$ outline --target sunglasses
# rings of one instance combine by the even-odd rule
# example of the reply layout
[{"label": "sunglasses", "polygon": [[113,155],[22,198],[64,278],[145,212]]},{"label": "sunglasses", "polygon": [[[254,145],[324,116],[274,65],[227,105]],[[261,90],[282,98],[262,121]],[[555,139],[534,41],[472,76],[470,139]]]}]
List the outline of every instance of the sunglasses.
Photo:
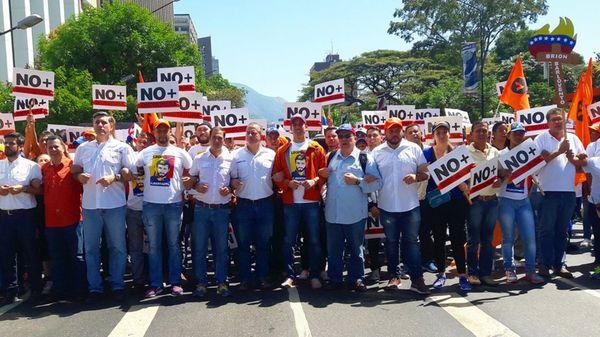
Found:
[{"label": "sunglasses", "polygon": [[338,138],[341,139],[348,139],[352,137],[352,134],[350,133],[346,133],[348,134],[338,134]]}]

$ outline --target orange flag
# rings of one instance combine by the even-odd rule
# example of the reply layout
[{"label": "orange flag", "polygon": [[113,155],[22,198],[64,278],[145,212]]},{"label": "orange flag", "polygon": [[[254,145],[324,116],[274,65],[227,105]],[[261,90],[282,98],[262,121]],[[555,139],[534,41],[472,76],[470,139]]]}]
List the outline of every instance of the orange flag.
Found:
[{"label": "orange flag", "polygon": [[502,102],[512,107],[514,111],[516,111],[530,108],[528,97],[528,88],[526,82],[520,57],[518,56],[515,64],[509,75],[504,89],[499,99]]},{"label": "orange flag", "polygon": [[[587,106],[592,103],[593,97],[593,91],[592,82],[593,70],[592,59],[590,58],[587,70],[580,77],[576,91],[567,118],[575,122],[575,132],[583,144],[584,148],[586,148],[590,142],[589,121],[589,117],[587,113]],[[585,174],[580,172],[576,174],[575,181],[576,185],[586,180]]]},{"label": "orange flag", "polygon": [[[153,135],[154,127],[155,122],[159,119],[156,113],[146,113],[148,114],[144,114],[144,119],[141,128],[142,128],[142,132],[147,133]],[[141,71],[138,71],[138,82],[140,83],[144,83],[144,80]]]}]

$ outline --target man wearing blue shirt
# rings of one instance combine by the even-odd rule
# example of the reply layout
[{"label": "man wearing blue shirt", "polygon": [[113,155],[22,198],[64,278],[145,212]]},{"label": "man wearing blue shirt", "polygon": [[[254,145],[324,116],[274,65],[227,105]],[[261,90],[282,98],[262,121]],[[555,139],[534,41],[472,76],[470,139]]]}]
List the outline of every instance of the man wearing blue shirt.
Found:
[{"label": "man wearing blue shirt", "polygon": [[357,291],[365,291],[366,287],[364,283],[364,260],[363,253],[364,231],[367,215],[367,194],[379,190],[382,186],[380,175],[374,161],[369,155],[361,154],[359,149],[355,147],[356,138],[354,130],[350,124],[343,124],[336,130],[340,147],[329,155],[330,160],[327,167],[320,170],[319,175],[327,180],[327,196],[325,204],[325,214],[327,235],[328,263],[328,274],[331,281],[328,287],[332,289],[341,288],[342,284],[345,242],[347,242],[350,252],[350,257],[347,282]]}]

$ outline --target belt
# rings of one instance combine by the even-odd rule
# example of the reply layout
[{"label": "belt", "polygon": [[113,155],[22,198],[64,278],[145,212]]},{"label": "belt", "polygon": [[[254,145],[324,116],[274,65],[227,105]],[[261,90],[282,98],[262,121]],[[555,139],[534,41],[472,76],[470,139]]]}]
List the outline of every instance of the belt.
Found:
[{"label": "belt", "polygon": [[242,202],[253,204],[256,204],[267,201],[271,201],[273,197],[272,195],[267,197],[255,200],[243,198],[238,197],[237,199],[238,205],[241,201]]},{"label": "belt", "polygon": [[497,197],[496,195],[493,195],[489,196],[479,196],[474,199],[481,201],[485,202],[497,199]]},{"label": "belt", "polygon": [[223,204],[210,204],[202,202],[203,201],[196,200],[196,206],[204,208],[213,209],[227,209],[231,208],[231,203]]},{"label": "belt", "polygon": [[22,214],[26,212],[28,210],[24,209],[16,209],[14,210],[0,210],[0,215],[7,215],[9,216]]}]

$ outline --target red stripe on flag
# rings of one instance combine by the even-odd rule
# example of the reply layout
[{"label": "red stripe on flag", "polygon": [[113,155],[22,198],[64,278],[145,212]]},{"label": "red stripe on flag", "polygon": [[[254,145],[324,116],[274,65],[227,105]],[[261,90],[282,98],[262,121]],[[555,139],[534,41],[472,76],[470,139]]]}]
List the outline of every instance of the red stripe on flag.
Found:
[{"label": "red stripe on flag", "polygon": [[539,164],[544,161],[544,160],[542,156],[538,156],[531,161],[520,168],[514,171],[513,172],[510,176],[511,180],[514,180]]},{"label": "red stripe on flag", "polygon": [[139,102],[138,105],[138,109],[140,108],[144,109],[157,108],[172,108],[179,107],[179,101],[177,100],[167,100],[169,101],[148,102]]},{"label": "red stripe on flag", "polygon": [[127,102],[117,101],[99,100],[93,100],[93,105],[112,106],[121,107],[125,107],[127,106]]},{"label": "red stripe on flag", "polygon": [[179,89],[180,91],[189,92],[194,92],[195,90],[195,85],[193,84],[181,84],[179,85]]},{"label": "red stripe on flag", "polygon": [[492,178],[478,185],[472,187],[470,191],[471,194],[473,194],[489,186],[494,184],[497,180],[497,177],[492,177]]},{"label": "red stripe on flag", "polygon": [[462,178],[468,174],[469,174],[471,170],[475,165],[476,164],[470,164],[460,170],[452,176],[443,181],[442,181],[438,184],[438,188],[441,190]]},{"label": "red stripe on flag", "polygon": [[46,97],[52,97],[54,96],[54,92],[53,90],[45,89],[39,89],[23,87],[13,87],[12,92],[15,93],[22,93],[29,94],[38,95]]},{"label": "red stripe on flag", "polygon": [[526,125],[525,127],[526,131],[533,131],[546,130],[548,129],[548,125],[546,124],[539,124],[537,125]]},{"label": "red stripe on flag", "polygon": [[325,97],[321,97],[319,98],[314,100],[313,102],[318,103],[326,102],[342,98],[346,97],[344,93],[339,93],[341,94],[337,94],[330,96]]}]

